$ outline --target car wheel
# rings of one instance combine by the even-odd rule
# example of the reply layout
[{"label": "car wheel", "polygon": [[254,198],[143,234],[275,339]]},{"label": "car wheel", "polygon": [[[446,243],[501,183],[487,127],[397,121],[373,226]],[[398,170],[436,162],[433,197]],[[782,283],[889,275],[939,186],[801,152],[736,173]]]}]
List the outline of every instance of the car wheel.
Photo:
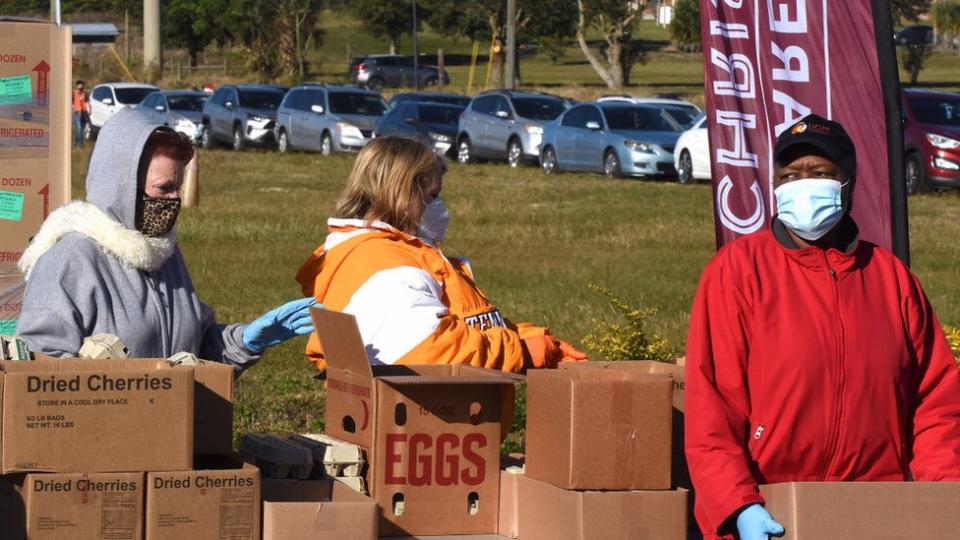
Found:
[{"label": "car wheel", "polygon": [[242,151],[245,147],[243,135],[241,126],[238,125],[234,127],[233,134],[233,142],[232,146],[235,151]]},{"label": "car wheel", "polygon": [[280,153],[286,153],[290,151],[289,142],[287,134],[285,130],[280,130],[278,137],[278,149]]},{"label": "car wheel", "polygon": [[369,79],[367,83],[368,88],[376,90],[380,88],[384,85],[384,79],[378,76],[374,76]]},{"label": "car wheel", "polygon": [[906,183],[906,189],[908,194],[914,194],[921,193],[927,189],[924,166],[921,153],[911,153],[906,159],[905,170],[904,174]]},{"label": "car wheel", "polygon": [[693,175],[693,171],[692,158],[688,150],[683,150],[680,156],[678,166],[678,182],[681,184],[692,184],[697,182]]},{"label": "car wheel", "polygon": [[550,175],[558,174],[560,171],[555,150],[550,146],[545,148],[541,157],[541,167],[544,173]]},{"label": "car wheel", "polygon": [[622,171],[618,156],[614,150],[608,150],[604,156],[603,171],[606,176],[618,178],[622,176]]},{"label": "car wheel", "polygon": [[507,160],[509,165],[514,168],[518,167],[523,162],[523,150],[520,141],[514,138],[508,143],[507,152]]},{"label": "car wheel", "polygon": [[431,77],[427,78],[424,84],[428,87],[435,86],[439,85],[439,81],[437,77]]},{"label": "car wheel", "polygon": [[457,161],[462,165],[473,163],[472,146],[469,137],[462,137],[458,143],[457,154]]},{"label": "car wheel", "polygon": [[214,143],[210,127],[207,123],[201,126],[201,134],[200,139],[201,143],[201,147],[206,150],[210,150],[214,148],[215,143]]},{"label": "car wheel", "polygon": [[320,146],[322,155],[327,156],[331,155],[333,152],[333,148],[332,139],[329,133],[324,133],[321,138],[321,144]]}]

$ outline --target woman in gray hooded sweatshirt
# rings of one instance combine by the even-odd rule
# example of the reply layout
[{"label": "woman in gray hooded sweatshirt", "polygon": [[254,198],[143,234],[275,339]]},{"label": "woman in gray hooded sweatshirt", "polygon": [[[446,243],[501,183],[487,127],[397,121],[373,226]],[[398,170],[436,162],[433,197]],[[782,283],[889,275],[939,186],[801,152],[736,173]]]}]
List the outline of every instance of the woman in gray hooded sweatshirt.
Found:
[{"label": "woman in gray hooded sweatshirt", "polygon": [[228,363],[241,370],[254,364],[266,348],[312,331],[308,308],[316,303],[313,299],[302,299],[282,305],[248,324],[219,325],[211,308],[199,300],[177,243],[174,226],[180,207],[179,191],[185,165],[194,153],[190,143],[170,129],[152,122],[139,111],[128,109],[117,113],[102,129],[92,155],[86,181],[87,201],[74,201],[51,213],[19,262],[27,280],[17,331],[32,351],[59,357],[77,356],[85,337],[103,333],[117,335],[127,346],[131,357],[164,358],[185,350],[202,358]]}]

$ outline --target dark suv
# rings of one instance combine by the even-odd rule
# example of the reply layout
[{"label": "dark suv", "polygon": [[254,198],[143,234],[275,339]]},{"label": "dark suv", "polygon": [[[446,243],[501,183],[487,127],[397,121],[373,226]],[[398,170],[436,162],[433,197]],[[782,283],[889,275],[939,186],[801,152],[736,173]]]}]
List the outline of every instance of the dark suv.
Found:
[{"label": "dark suv", "polygon": [[960,186],[960,94],[912,89],[902,91],[903,129],[906,157],[905,155],[905,176],[908,193],[916,193],[935,186]]},{"label": "dark suv", "polygon": [[457,159],[463,165],[479,158],[505,159],[513,168],[524,162],[535,162],[539,157],[544,124],[553,120],[566,110],[567,102],[561,98],[547,93],[500,90],[478,94],[460,117],[457,141]]},{"label": "dark suv", "polygon": [[237,151],[242,150],[249,145],[267,146],[275,144],[274,132],[277,110],[287,91],[286,87],[261,84],[223,85],[207,100],[203,107],[201,143],[205,149],[213,148],[219,142],[228,143]]},{"label": "dark suv", "polygon": [[446,71],[433,66],[425,65],[422,61],[418,64],[415,78],[414,73],[413,58],[397,55],[370,55],[365,57],[355,58],[351,64],[351,77],[354,83],[372,88],[379,88],[385,86],[399,87],[404,86],[414,86],[415,81],[419,79],[419,86],[434,86],[440,84],[449,84],[450,80]]}]

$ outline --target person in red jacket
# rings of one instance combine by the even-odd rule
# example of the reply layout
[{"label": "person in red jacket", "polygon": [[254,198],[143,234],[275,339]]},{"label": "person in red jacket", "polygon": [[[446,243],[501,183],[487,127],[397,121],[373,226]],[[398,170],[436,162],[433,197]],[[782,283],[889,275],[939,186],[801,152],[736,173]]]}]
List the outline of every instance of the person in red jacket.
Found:
[{"label": "person in red jacket", "polygon": [[705,269],[693,304],[686,353],[686,454],[696,494],[696,516],[706,539],[760,540],[783,534],[783,527],[764,508],[758,484],[794,481],[939,481],[960,479],[960,371],[932,308],[916,276],[889,251],[859,238],[857,226],[850,214],[856,171],[855,147],[841,125],[811,114],[782,133],[775,148],[777,213],[768,229],[739,239],[723,247]]}]

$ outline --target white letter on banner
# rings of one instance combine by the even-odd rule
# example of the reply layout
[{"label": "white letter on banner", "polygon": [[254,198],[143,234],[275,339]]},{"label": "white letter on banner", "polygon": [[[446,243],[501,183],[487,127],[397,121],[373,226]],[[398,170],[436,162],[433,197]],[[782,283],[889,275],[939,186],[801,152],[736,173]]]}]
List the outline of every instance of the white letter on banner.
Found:
[{"label": "white letter on banner", "polygon": [[747,167],[758,168],[758,155],[747,152],[745,129],[756,129],[756,116],[752,114],[741,113],[736,111],[717,111],[717,124],[734,128],[734,146],[733,150],[718,148],[716,152],[716,162],[739,167]]},{"label": "white letter on banner", "polygon": [[807,21],[805,0],[799,0],[793,3],[796,7],[796,19],[790,19],[788,6],[784,4],[779,4],[778,17],[774,14],[774,10],[772,0],[767,0],[768,11],[771,21],[771,31],[781,33],[806,33],[807,29]]},{"label": "white letter on banner", "polygon": [[[731,95],[746,98],[751,98],[755,97],[754,82],[754,70],[749,57],[739,53],[732,54],[729,58],[717,49],[711,48],[711,63],[730,75],[730,80],[717,80],[713,82],[714,92],[718,95]],[[737,75],[738,70],[742,75],[742,81],[737,83]]]},{"label": "white letter on banner", "polygon": [[[776,43],[771,43],[772,48],[772,52],[783,64],[784,68],[774,68],[772,71],[774,80],[797,82],[809,82],[809,63],[807,55],[804,49],[798,46],[789,46],[785,49],[781,49]],[[791,68],[791,62],[796,60],[797,67],[795,69]]]},{"label": "white letter on banner", "polygon": [[811,110],[785,93],[774,89],[773,94],[774,102],[784,107],[784,121],[776,125],[775,132],[778,137],[785,130],[804,117],[810,114]]},{"label": "white letter on banner", "polygon": [[717,187],[717,213],[722,225],[729,230],[741,234],[750,234],[760,229],[764,222],[764,207],[762,191],[758,182],[754,180],[750,188],[755,200],[755,209],[752,215],[745,219],[739,217],[729,208],[729,199],[730,193],[733,188],[733,183],[729,176],[725,176]]},{"label": "white letter on banner", "polygon": [[749,39],[749,32],[747,24],[735,23],[726,23],[722,21],[714,20],[710,20],[710,35],[718,35],[732,39]]},{"label": "white letter on banner", "polygon": [[[743,0],[723,0],[726,5],[733,8],[737,9],[741,7],[743,3]],[[712,0],[713,6],[717,8],[718,0]]]}]

